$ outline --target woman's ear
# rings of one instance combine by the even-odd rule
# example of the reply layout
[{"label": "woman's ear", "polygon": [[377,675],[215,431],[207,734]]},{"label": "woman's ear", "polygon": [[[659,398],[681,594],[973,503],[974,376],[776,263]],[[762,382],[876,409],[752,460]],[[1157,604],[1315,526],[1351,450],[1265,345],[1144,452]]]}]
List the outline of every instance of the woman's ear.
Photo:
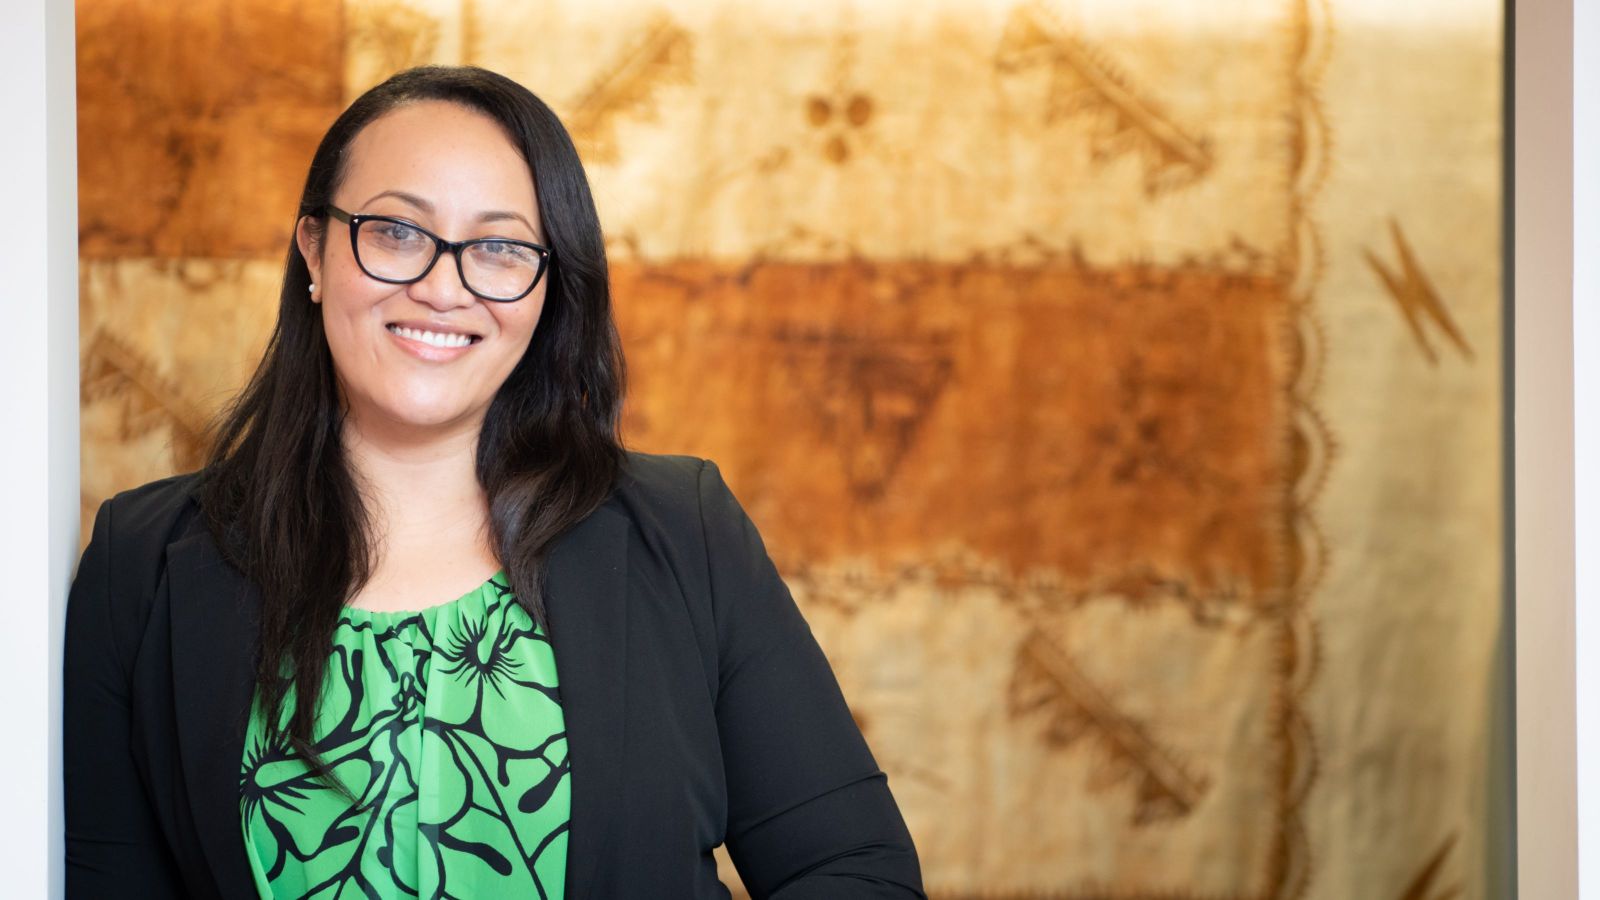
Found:
[{"label": "woman's ear", "polygon": [[310,271],[312,285],[311,298],[312,302],[320,302],[321,292],[319,285],[321,281],[321,228],[326,227],[309,216],[302,216],[297,222],[295,238],[298,248]]}]

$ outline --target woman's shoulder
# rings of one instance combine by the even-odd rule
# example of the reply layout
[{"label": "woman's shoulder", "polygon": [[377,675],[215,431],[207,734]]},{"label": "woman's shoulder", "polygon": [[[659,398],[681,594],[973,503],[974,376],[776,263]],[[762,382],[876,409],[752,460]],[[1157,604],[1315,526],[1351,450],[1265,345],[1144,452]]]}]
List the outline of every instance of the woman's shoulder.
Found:
[{"label": "woman's shoulder", "polygon": [[654,519],[674,530],[679,526],[692,523],[698,528],[706,519],[724,514],[730,506],[738,506],[717,463],[712,459],[686,454],[649,453],[630,449],[626,451],[626,458],[615,494],[616,498],[637,517]]},{"label": "woman's shoulder", "polygon": [[131,557],[157,555],[165,545],[179,536],[198,511],[199,471],[168,476],[117,492],[101,504],[96,516],[94,528],[96,533],[104,532],[117,556],[131,561]]},{"label": "woman's shoulder", "polygon": [[679,530],[678,526],[698,518],[698,485],[702,470],[709,462],[701,457],[681,454],[652,453],[628,449],[610,504],[619,507],[642,526],[659,525],[671,532]]},{"label": "woman's shoulder", "polygon": [[152,523],[159,520],[176,519],[191,508],[198,506],[199,470],[167,476],[119,491],[105,501],[119,518],[127,522]]},{"label": "woman's shoulder", "polygon": [[166,564],[168,545],[186,535],[199,519],[196,499],[197,473],[184,473],[156,480],[118,492],[101,503],[95,515],[92,531],[75,573],[67,605],[67,631],[69,644],[80,649],[103,641],[102,648],[116,656],[125,671],[132,658],[130,651],[145,625]]},{"label": "woman's shoulder", "polygon": [[681,494],[686,491],[692,494],[702,468],[709,462],[701,457],[683,454],[654,453],[627,448],[617,491],[651,496]]}]

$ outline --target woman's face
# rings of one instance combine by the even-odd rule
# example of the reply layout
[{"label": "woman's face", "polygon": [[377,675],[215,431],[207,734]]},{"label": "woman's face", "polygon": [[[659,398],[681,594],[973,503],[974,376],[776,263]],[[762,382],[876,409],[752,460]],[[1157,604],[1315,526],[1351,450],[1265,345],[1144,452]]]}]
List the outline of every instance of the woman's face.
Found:
[{"label": "woman's face", "polygon": [[[512,302],[483,301],[463,287],[453,255],[443,253],[425,278],[407,285],[389,284],[367,276],[353,258],[348,224],[327,216],[320,241],[308,218],[300,220],[296,241],[309,266],[337,376],[352,419],[364,428],[393,429],[477,427],[494,395],[527,350],[544,304],[549,271],[529,295]],[[348,146],[344,178],[333,204],[346,212],[400,217],[450,241],[495,236],[547,244],[538,214],[535,190],[527,163],[494,120],[465,106],[439,101],[419,101],[399,107],[368,124]],[[436,346],[460,342],[459,334],[472,336],[466,346]]]}]

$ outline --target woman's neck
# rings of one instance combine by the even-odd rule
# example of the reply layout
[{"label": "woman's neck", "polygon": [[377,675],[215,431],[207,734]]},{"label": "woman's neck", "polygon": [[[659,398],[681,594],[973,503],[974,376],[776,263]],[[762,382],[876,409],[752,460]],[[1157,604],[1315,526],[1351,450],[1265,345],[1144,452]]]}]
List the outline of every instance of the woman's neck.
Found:
[{"label": "woman's neck", "polygon": [[480,542],[486,539],[487,501],[476,474],[476,448],[482,419],[427,434],[414,429],[359,422],[347,416],[341,431],[346,457],[368,506],[380,557],[388,551],[405,552],[408,548]]}]

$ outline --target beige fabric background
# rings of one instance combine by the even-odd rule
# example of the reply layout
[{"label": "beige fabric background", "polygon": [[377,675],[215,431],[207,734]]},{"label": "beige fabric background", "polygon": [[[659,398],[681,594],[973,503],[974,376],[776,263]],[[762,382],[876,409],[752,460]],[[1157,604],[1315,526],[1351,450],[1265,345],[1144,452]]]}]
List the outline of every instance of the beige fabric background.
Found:
[{"label": "beige fabric background", "polygon": [[1392,5],[1370,0],[1113,0],[648,4],[639,0],[529,4],[508,0],[251,1],[80,0],[79,13],[85,520],[107,494],[197,464],[200,426],[252,367],[269,330],[296,197],[315,140],[345,102],[396,68],[427,61],[479,63],[520,79],[556,107],[578,139],[602,210],[632,381],[625,437],[632,447],[715,457],[754,518],[835,668],[916,838],[934,897],[1405,898],[1485,897],[1490,660],[1499,623],[1499,4],[1479,0]]}]

